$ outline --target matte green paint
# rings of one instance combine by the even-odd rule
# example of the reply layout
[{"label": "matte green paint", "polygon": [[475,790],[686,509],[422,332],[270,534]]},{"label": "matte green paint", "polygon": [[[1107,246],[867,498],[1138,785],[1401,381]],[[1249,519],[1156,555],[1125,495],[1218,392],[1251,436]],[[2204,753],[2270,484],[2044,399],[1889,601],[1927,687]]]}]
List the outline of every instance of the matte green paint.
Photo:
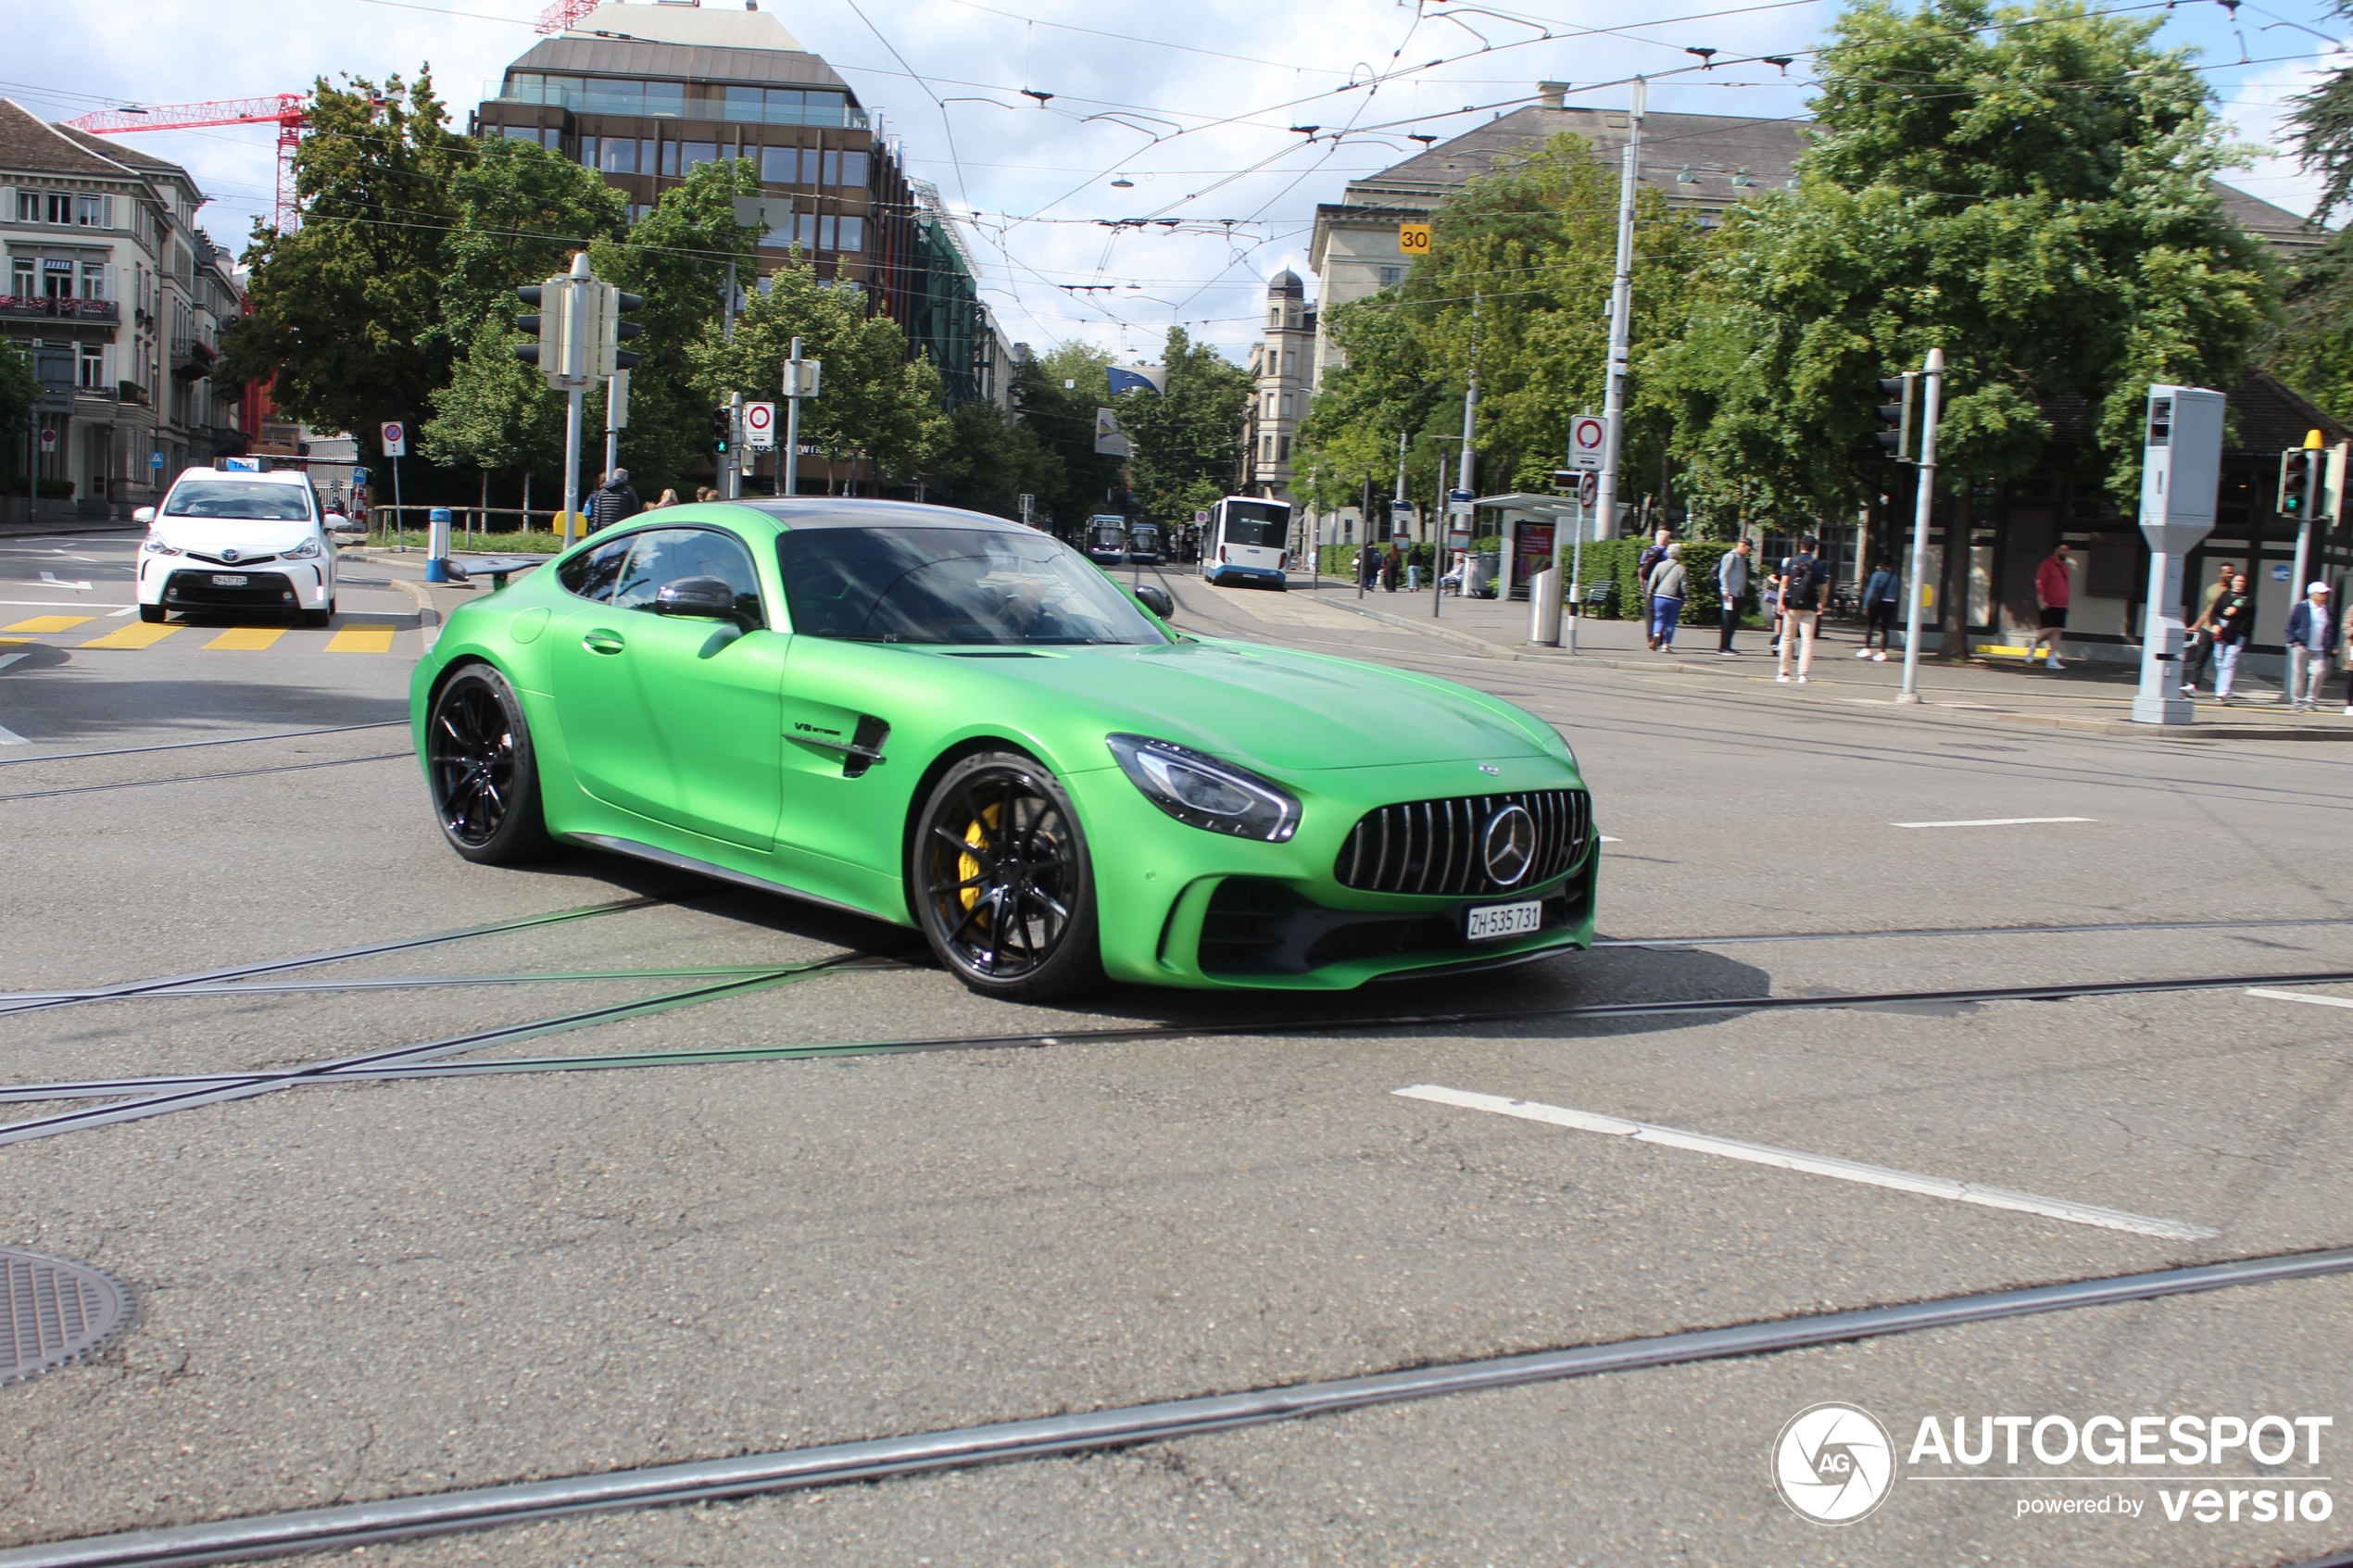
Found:
[{"label": "matte green paint", "polygon": [[[640,516],[633,526],[713,526],[744,541],[759,569],[769,624],[758,629],[594,604],[566,593],[551,565],[458,608],[413,677],[411,731],[422,761],[425,715],[444,672],[468,660],[497,666],[521,694],[536,748],[547,825],[555,834],[615,837],[711,864],[901,926],[914,924],[904,883],[907,835],[936,762],[950,751],[1010,747],[1038,757],[1070,791],[1093,857],[1104,969],[1116,980],[1225,988],[1343,989],[1384,974],[1592,943],[1595,848],[1563,879],[1514,891],[1513,898],[1545,897],[1570,881],[1590,885],[1577,926],[1444,953],[1348,961],[1299,976],[1204,976],[1193,961],[1202,919],[1219,880],[1237,875],[1278,879],[1327,908],[1388,911],[1454,910],[1464,899],[1366,893],[1339,884],[1333,864],[1346,835],[1367,809],[1400,801],[1583,785],[1569,749],[1549,724],[1503,700],[1444,681],[1322,655],[1182,634],[1162,646],[966,649],[797,637],[790,633],[774,540],[787,523],[749,507],[710,502]],[[1303,813],[1294,839],[1278,846],[1200,830],[1167,817],[1130,783],[1103,743],[1120,731],[1176,742],[1251,768],[1297,795]],[[848,778],[842,750],[864,714],[889,724],[883,761]]]}]

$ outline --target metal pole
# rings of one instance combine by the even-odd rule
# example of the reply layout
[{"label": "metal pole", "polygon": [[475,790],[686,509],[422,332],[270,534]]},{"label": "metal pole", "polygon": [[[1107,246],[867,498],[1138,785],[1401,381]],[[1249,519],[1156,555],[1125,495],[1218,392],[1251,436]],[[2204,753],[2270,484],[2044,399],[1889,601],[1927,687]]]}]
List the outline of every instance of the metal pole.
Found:
[{"label": "metal pole", "polygon": [[584,389],[574,385],[566,394],[566,440],[564,468],[564,513],[562,526],[561,546],[568,549],[575,541],[574,527],[579,500],[579,452],[582,440]]},{"label": "metal pole", "polygon": [[1582,596],[1581,576],[1581,551],[1586,522],[1586,508],[1580,497],[1579,502],[1575,533],[1573,543],[1568,604],[1567,650],[1576,653],[1579,626],[1581,617]]},{"label": "metal pole", "polygon": [[392,460],[395,483],[396,495],[394,513],[394,529],[399,541],[397,546],[398,550],[406,552],[405,533],[397,532],[405,528],[404,508],[402,504],[398,458],[395,457]]},{"label": "metal pole", "polygon": [[[617,445],[619,427],[615,420],[618,401],[610,378],[607,383],[607,417],[604,458],[604,471],[608,482],[618,464]],[[626,372],[616,372],[617,376]]]},{"label": "metal pole", "polygon": [[2306,461],[2305,498],[2294,558],[2291,604],[2305,601],[2311,541],[2319,503],[2322,481],[2322,470],[2326,456],[2320,431],[2308,432],[2305,443]]},{"label": "metal pole", "polygon": [[723,343],[732,344],[736,309],[736,261],[732,257],[728,262],[725,286],[726,290],[723,319]]},{"label": "metal pole", "polygon": [[1598,482],[1595,531],[1597,539],[1617,537],[1617,502],[1622,420],[1630,337],[1630,277],[1633,259],[1633,225],[1642,125],[1646,99],[1646,82],[1638,76],[1632,83],[1629,119],[1629,139],[1622,156],[1617,257],[1610,311],[1610,332],[1604,390],[1604,454]]},{"label": "metal pole", "polygon": [[736,499],[740,492],[740,453],[743,435],[743,395],[739,391],[731,393],[729,403],[729,448],[720,468],[722,499]]},{"label": "metal pole", "polygon": [[[799,397],[797,379],[786,397],[786,425],[783,469],[782,493],[787,496],[797,495],[799,415]],[[801,358],[802,339],[797,335],[791,341],[788,358],[797,363]]]},{"label": "metal pole", "polygon": [[1910,580],[1906,622],[1906,641],[1899,704],[1916,704],[1921,701],[1916,686],[1922,623],[1926,549],[1932,511],[1936,440],[1944,358],[1941,346],[1930,349],[1922,375],[1924,386],[1923,419],[1911,557]]}]

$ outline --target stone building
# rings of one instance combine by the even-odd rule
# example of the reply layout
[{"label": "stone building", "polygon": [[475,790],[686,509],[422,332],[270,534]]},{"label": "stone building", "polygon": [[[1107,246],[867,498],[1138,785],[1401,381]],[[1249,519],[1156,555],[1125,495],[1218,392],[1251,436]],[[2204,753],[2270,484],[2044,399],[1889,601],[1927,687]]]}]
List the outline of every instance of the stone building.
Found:
[{"label": "stone building", "polygon": [[1313,386],[1313,361],[1317,326],[1316,310],[1305,303],[1303,281],[1287,269],[1269,282],[1266,296],[1267,319],[1264,339],[1252,348],[1250,364],[1255,394],[1245,422],[1244,460],[1239,493],[1290,500],[1294,438]]}]

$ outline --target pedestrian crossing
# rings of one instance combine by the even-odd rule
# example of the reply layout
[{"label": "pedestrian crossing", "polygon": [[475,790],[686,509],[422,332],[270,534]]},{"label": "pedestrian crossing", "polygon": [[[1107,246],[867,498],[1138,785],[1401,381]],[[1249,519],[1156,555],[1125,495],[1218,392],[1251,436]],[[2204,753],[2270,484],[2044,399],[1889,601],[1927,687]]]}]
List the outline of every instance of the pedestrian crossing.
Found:
[{"label": "pedestrian crossing", "polygon": [[[185,633],[211,634],[193,646],[205,652],[321,651],[337,654],[389,654],[395,651],[396,627],[377,625],[346,625],[336,630],[321,644],[314,640],[316,633],[305,633],[284,625],[214,629],[170,622],[131,621],[81,641],[63,645],[83,649],[134,651],[147,649]],[[0,628],[0,645],[21,645],[35,637],[59,636],[97,621],[99,617],[47,614]],[[291,633],[295,641],[280,647]]]}]

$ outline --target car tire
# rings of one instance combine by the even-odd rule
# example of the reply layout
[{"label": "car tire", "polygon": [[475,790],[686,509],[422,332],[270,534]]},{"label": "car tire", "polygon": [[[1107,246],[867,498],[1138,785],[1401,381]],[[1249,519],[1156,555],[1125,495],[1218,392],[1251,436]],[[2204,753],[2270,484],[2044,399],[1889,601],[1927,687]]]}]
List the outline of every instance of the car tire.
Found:
[{"label": "car tire", "polygon": [[139,608],[140,619],[143,622],[158,623],[165,621],[168,612],[165,607],[159,604],[140,604]]},{"label": "car tire", "polygon": [[462,665],[435,693],[426,726],[426,775],[435,817],[448,844],[463,858],[481,864],[515,865],[539,859],[552,847],[545,823],[535,762],[526,717],[513,687],[491,666],[478,662]]},{"label": "car tire", "polygon": [[302,624],[310,628],[324,628],[330,624],[334,612],[334,602],[331,599],[325,608],[315,610],[306,610],[302,612]]},{"label": "car tire", "polygon": [[1103,979],[1090,855],[1071,798],[1054,776],[1033,758],[1015,752],[991,750],[961,759],[938,780],[921,809],[909,853],[908,877],[918,923],[939,962],[975,993],[1005,1000],[1040,1001],[1099,985]]}]

